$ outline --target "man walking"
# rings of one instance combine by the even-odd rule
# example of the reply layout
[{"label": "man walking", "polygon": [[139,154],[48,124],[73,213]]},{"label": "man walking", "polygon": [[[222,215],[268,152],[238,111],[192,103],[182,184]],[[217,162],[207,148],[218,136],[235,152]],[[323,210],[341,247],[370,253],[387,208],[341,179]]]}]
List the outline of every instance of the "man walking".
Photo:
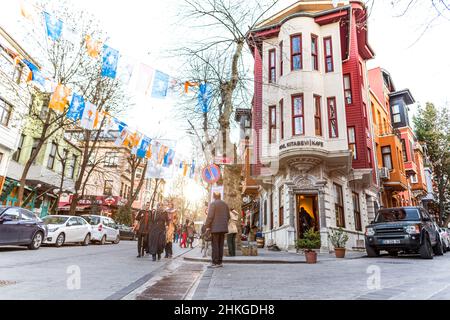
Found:
[{"label": "man walking", "polygon": [[137,226],[138,248],[138,254],[137,258],[140,258],[144,256],[148,248],[148,237],[150,226],[150,215],[149,211],[150,207],[150,203],[147,203],[144,210],[141,210],[138,214],[136,218],[136,219],[139,223],[138,228]]},{"label": "man walking", "polygon": [[228,231],[228,222],[230,218],[230,211],[228,206],[225,202],[221,200],[221,193],[214,193],[213,198],[214,200],[209,207],[207,219],[205,224],[207,230],[211,231],[212,241],[212,263],[210,267],[214,268],[223,267],[223,255],[225,235]]}]

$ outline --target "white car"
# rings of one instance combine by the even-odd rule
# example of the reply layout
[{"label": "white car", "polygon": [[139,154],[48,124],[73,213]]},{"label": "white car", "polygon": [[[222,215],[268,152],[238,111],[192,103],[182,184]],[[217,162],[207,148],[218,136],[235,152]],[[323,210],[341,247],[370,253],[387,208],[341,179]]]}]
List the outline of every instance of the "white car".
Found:
[{"label": "white car", "polygon": [[89,246],[91,239],[91,227],[88,222],[84,219],[80,217],[68,216],[48,216],[42,219],[48,229],[48,233],[47,237],[44,242],[46,244],[51,244],[57,247],[61,247],[65,244],[72,243],[79,243],[85,246]]},{"label": "white car", "polygon": [[444,252],[450,251],[450,236],[448,231],[449,230],[445,228],[441,228],[439,229],[442,241]]},{"label": "white car", "polygon": [[99,243],[103,245],[107,242],[111,242],[117,245],[120,241],[120,232],[118,226],[114,220],[108,217],[95,215],[85,215],[81,216],[91,225],[92,230],[91,237],[91,241]]}]

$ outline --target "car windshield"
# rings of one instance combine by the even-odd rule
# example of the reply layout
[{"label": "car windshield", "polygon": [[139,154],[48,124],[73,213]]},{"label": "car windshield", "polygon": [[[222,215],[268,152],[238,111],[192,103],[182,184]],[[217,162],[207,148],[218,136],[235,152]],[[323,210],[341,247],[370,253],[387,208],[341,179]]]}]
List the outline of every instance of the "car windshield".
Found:
[{"label": "car windshield", "polygon": [[4,211],[8,208],[6,207],[0,207],[0,215],[4,213]]},{"label": "car windshield", "polygon": [[95,216],[83,216],[84,219],[91,225],[96,225],[100,224],[100,218]]},{"label": "car windshield", "polygon": [[392,222],[405,221],[416,221],[420,220],[419,211],[416,209],[391,209],[387,210],[380,210],[375,220],[376,223]]},{"label": "car windshield", "polygon": [[52,216],[48,216],[43,219],[44,224],[48,225],[52,225],[52,224],[56,225],[60,225],[65,224],[68,219],[67,217],[60,217]]}]

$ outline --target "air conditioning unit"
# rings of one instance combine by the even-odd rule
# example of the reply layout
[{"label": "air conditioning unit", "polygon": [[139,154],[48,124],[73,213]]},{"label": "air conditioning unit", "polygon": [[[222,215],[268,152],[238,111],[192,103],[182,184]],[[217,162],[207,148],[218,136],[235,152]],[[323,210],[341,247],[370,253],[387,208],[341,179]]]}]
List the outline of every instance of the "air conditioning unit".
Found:
[{"label": "air conditioning unit", "polygon": [[379,170],[380,179],[381,178],[383,180],[389,180],[390,178],[390,170],[388,168],[384,167]]}]

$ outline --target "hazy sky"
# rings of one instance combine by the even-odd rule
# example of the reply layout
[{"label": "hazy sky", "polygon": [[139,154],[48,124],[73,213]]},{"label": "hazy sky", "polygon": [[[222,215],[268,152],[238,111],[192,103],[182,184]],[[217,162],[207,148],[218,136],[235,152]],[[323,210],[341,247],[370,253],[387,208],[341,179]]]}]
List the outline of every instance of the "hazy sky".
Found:
[{"label": "hazy sky", "polygon": [[[369,41],[376,54],[376,59],[369,62],[370,67],[381,66],[390,72],[398,89],[409,88],[418,102],[423,103],[430,101],[443,104],[450,100],[448,76],[450,72],[450,43],[449,39],[450,27],[450,20],[440,19],[420,38],[428,8],[422,7],[403,17],[396,18],[388,0],[376,0],[375,8],[370,17],[369,24]],[[166,59],[168,49],[174,48],[185,40],[195,37],[192,33],[197,31],[187,30],[177,25],[181,0],[153,0],[149,1],[137,0],[116,1],[106,0],[75,0],[74,4],[91,12],[102,22],[110,37],[109,44],[120,51],[167,73],[175,74],[180,63],[179,59]],[[126,120],[146,133],[157,132],[173,139],[179,139],[179,146],[182,153],[189,153],[189,148],[181,147],[187,144],[185,131],[173,129],[187,126],[173,121],[175,101],[169,100],[164,102],[151,99],[140,101],[133,111],[129,113]],[[1,0],[0,23],[14,36],[18,28],[17,21],[20,17],[17,8],[17,1]],[[282,0],[277,8],[283,8],[295,2],[291,0]],[[54,0],[54,6],[59,2]],[[429,1],[419,1],[425,4]],[[412,45],[418,38],[418,42]]]}]

